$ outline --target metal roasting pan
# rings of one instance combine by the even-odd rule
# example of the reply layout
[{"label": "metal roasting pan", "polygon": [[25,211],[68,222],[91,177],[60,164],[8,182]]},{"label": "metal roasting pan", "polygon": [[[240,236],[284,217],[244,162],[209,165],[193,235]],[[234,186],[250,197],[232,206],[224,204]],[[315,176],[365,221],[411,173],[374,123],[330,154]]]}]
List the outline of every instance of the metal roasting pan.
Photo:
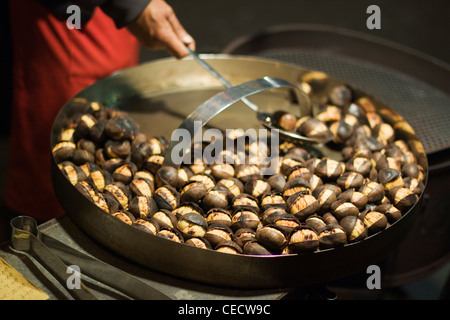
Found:
[{"label": "metal roasting pan", "polygon": [[[335,280],[364,270],[368,265],[375,264],[396,248],[407,236],[420,209],[422,198],[399,220],[383,231],[373,235],[360,242],[349,244],[342,247],[306,254],[267,256],[234,255],[196,248],[154,236],[126,224],[97,207],[75,189],[59,170],[54,158],[52,164],[52,180],[57,197],[70,218],[90,237],[116,254],[150,269],[184,279],[211,285],[237,288],[260,289],[289,288]],[[57,135],[75,113],[83,112],[76,100],[82,98],[127,111],[141,125],[141,131],[150,136],[164,136],[169,140],[173,130],[177,128],[189,114],[205,101],[225,89],[191,58],[180,60],[165,58],[121,71],[97,82],[80,92],[65,104],[55,119],[52,130],[51,146],[55,146]],[[308,71],[302,67],[261,58],[222,54],[200,55],[234,85],[268,76],[282,79],[295,85],[300,75]],[[251,110],[239,101],[212,120],[208,125],[221,128],[241,128],[245,130],[250,127],[261,128]],[[422,146],[413,132],[400,132],[399,137],[415,144],[419,162],[427,171],[427,159]],[[270,90],[254,96],[254,101],[277,104],[282,103],[287,98]],[[402,117],[377,100],[373,99],[387,122],[402,121]],[[357,96],[367,95],[354,88]],[[321,152],[327,156],[328,148],[321,148]]]}]

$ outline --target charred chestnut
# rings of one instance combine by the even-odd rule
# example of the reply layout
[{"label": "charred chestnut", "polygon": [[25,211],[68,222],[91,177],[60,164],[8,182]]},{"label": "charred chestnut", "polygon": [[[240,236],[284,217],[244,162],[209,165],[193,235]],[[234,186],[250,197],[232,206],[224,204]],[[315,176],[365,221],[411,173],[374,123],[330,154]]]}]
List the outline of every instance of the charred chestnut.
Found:
[{"label": "charred chestnut", "polygon": [[156,235],[158,231],[159,233],[160,228],[157,222],[151,219],[139,218],[137,219],[136,219],[132,225],[133,226],[144,231],[154,235]]},{"label": "charred chestnut", "polygon": [[234,232],[235,231],[241,228],[247,228],[255,230],[259,226],[261,222],[256,212],[248,209],[238,209],[233,213],[232,218],[231,228]]},{"label": "charred chestnut", "polygon": [[65,177],[69,180],[71,184],[75,186],[79,181],[83,181],[87,179],[87,176],[85,172],[78,166],[70,162],[66,161],[61,163],[58,166],[61,171]]},{"label": "charred chestnut", "polygon": [[315,197],[309,194],[306,194],[302,192],[299,192],[291,196],[290,196],[286,202],[288,212],[292,214],[296,217],[301,221],[305,220],[306,218],[315,213],[316,213],[319,208],[319,203]]},{"label": "charred chestnut", "polygon": [[132,195],[128,188],[122,183],[120,182],[114,182],[109,184],[104,188],[103,192],[109,194],[115,198],[118,202],[123,210],[128,210],[130,201],[131,201],[132,197]]},{"label": "charred chestnut", "polygon": [[129,140],[118,141],[112,140],[108,140],[105,144],[103,149],[108,158],[125,158],[130,154],[131,150],[131,145],[129,141]]},{"label": "charred chestnut", "polygon": [[300,226],[291,233],[288,245],[289,250],[294,253],[299,253],[312,252],[316,250],[319,246],[319,241],[317,233],[313,230],[307,227]]},{"label": "charred chestnut", "polygon": [[160,230],[156,235],[162,238],[179,243],[184,243],[184,239],[182,235],[178,230],[174,228],[170,228],[162,227]]},{"label": "charred chestnut", "polygon": [[228,210],[220,208],[211,208],[206,214],[206,219],[209,225],[210,224],[220,224],[229,227],[231,226],[232,220],[230,212],[228,212]]},{"label": "charred chestnut", "polygon": [[138,132],[138,126],[135,121],[128,117],[123,116],[119,117],[115,117],[108,120],[105,127],[105,131],[108,136],[115,140],[133,140]]},{"label": "charred chestnut", "polygon": [[319,245],[319,249],[323,250],[337,247],[343,245],[347,243],[347,236],[343,228],[339,225],[335,224],[336,225],[327,225],[322,231],[318,233]]},{"label": "charred chestnut", "polygon": [[123,222],[129,225],[132,225],[135,221],[135,219],[133,215],[127,211],[126,210],[123,210],[119,211],[112,213],[112,217],[113,216],[117,218]]},{"label": "charred chestnut", "polygon": [[185,239],[193,237],[204,237],[208,229],[207,223],[205,219],[202,215],[195,212],[189,212],[178,217],[177,225],[177,229],[182,233]]},{"label": "charred chestnut", "polygon": [[154,193],[154,198],[159,208],[164,209],[170,210],[174,210],[179,205],[180,201],[180,196],[177,190],[172,187],[168,185],[167,185],[156,189]]}]

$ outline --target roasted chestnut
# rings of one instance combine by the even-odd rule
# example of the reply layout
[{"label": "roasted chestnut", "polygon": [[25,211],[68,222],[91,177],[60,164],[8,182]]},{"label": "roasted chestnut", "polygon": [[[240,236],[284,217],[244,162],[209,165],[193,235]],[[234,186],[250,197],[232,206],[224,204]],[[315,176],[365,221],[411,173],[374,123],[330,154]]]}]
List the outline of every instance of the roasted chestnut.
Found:
[{"label": "roasted chestnut", "polygon": [[204,238],[208,240],[212,247],[216,247],[220,242],[227,241],[232,241],[233,239],[233,232],[228,226],[219,224],[210,224],[204,236]]},{"label": "roasted chestnut", "polygon": [[345,217],[350,215],[353,216],[358,216],[360,212],[358,208],[353,204],[344,200],[338,200],[331,205],[331,210],[335,217],[339,220]]},{"label": "roasted chestnut", "polygon": [[347,161],[345,165],[345,169],[346,171],[355,172],[362,174],[364,176],[368,176],[372,168],[372,163],[369,158],[359,157],[352,157],[351,159]]},{"label": "roasted chestnut", "polygon": [[204,238],[190,238],[185,241],[185,244],[199,248],[204,249],[212,249],[212,247],[210,243]]},{"label": "roasted chestnut", "polygon": [[164,209],[160,209],[160,210],[153,214],[151,218],[157,222],[162,228],[176,228],[176,227],[178,220],[174,214],[168,210]]},{"label": "roasted chestnut", "polygon": [[187,213],[194,212],[200,215],[204,216],[204,212],[201,207],[197,204],[192,202],[182,202],[177,208],[172,211],[172,213],[176,215],[177,219],[178,218]]},{"label": "roasted chestnut", "polygon": [[153,194],[155,188],[154,185],[153,181],[150,180],[145,178],[134,178],[129,184],[128,186],[133,195],[138,196],[146,196],[151,197]]},{"label": "roasted chestnut", "polygon": [[266,225],[256,231],[256,238],[259,243],[268,248],[273,250],[278,251],[282,250],[287,244],[288,240],[287,239],[285,230],[278,226],[274,225]]},{"label": "roasted chestnut", "polygon": [[403,212],[405,212],[410,208],[418,201],[418,197],[414,192],[407,188],[403,187],[395,187],[389,191],[389,197],[396,208],[397,208]]},{"label": "roasted chestnut", "polygon": [[272,253],[266,248],[255,240],[250,240],[246,242],[245,243],[243,247],[243,253],[249,255],[271,255]]},{"label": "roasted chestnut", "polygon": [[382,213],[375,211],[370,211],[366,213],[365,214],[363,220],[365,226],[367,227],[370,234],[373,234],[377,232],[381,231],[385,229],[387,225],[387,220],[386,216]]},{"label": "roasted chestnut", "polygon": [[231,204],[231,206],[233,210],[244,208],[250,208],[256,212],[259,212],[259,202],[257,198],[251,195],[244,193],[242,193],[232,199]]},{"label": "roasted chestnut", "polygon": [[208,229],[207,223],[204,217],[196,212],[190,212],[182,215],[178,216],[177,226],[176,226],[178,230],[182,233],[185,239],[193,237],[204,237]]},{"label": "roasted chestnut", "polygon": [[125,185],[130,183],[133,179],[136,172],[137,172],[137,168],[135,164],[132,162],[126,162],[116,168],[112,174],[112,176],[115,181],[119,181],[125,184]]},{"label": "roasted chestnut", "polygon": [[364,178],[363,175],[357,172],[344,172],[336,181],[337,183],[342,189],[357,188],[361,187],[364,182]]},{"label": "roasted chestnut", "polygon": [[228,210],[220,208],[211,208],[206,214],[206,219],[209,225],[210,224],[221,224],[227,226],[231,226],[232,220],[230,212]]},{"label": "roasted chestnut", "polygon": [[327,180],[335,180],[342,174],[344,169],[342,164],[338,161],[326,157],[322,159],[321,159],[314,168],[314,173],[321,178]]},{"label": "roasted chestnut", "polygon": [[384,186],[374,181],[370,181],[364,185],[359,189],[359,193],[360,192],[366,196],[367,196],[368,200],[368,202],[372,203],[376,203],[382,200],[385,195]]},{"label": "roasted chestnut", "polygon": [[184,243],[184,239],[182,235],[177,229],[173,228],[161,227],[160,231],[158,231],[156,235],[162,238],[179,243]]},{"label": "roasted chestnut", "polygon": [[65,177],[69,180],[71,184],[75,186],[79,181],[83,181],[87,179],[88,176],[86,174],[80,167],[68,161],[64,161],[58,165],[59,168]]},{"label": "roasted chestnut", "polygon": [[232,221],[231,226],[230,226],[233,231],[235,231],[241,228],[247,228],[255,230],[261,223],[257,213],[256,212],[249,209],[237,209],[232,215]]},{"label": "roasted chestnut", "polygon": [[351,188],[341,193],[336,199],[337,200],[343,200],[347,202],[349,202],[356,206],[360,210],[364,208],[368,201],[368,200],[367,196],[358,191],[357,191],[353,188]]},{"label": "roasted chestnut", "polygon": [[156,235],[160,228],[157,222],[151,219],[139,218],[133,222],[132,226],[154,235]]},{"label": "roasted chestnut", "polygon": [[70,141],[62,141],[58,143],[53,147],[52,152],[54,158],[57,163],[59,163],[63,161],[70,160],[74,150],[76,150],[76,144]]},{"label": "roasted chestnut", "polygon": [[166,185],[156,189],[154,193],[154,198],[159,208],[164,209],[170,210],[174,210],[180,203],[180,196],[177,190],[169,185]]},{"label": "roasted chestnut", "polygon": [[158,208],[156,203],[154,199],[151,197],[143,195],[138,195],[140,196],[135,196],[131,201],[129,207],[129,212],[130,212],[137,218],[139,217],[144,218],[151,217],[154,213],[158,211]]},{"label": "roasted chestnut", "polygon": [[308,194],[312,193],[309,187],[309,182],[301,178],[296,178],[287,182],[284,187],[282,191],[283,196],[286,200],[287,199],[291,196],[299,192],[303,192]]},{"label": "roasted chestnut", "polygon": [[130,117],[122,116],[120,117],[115,117],[108,120],[105,127],[105,131],[108,136],[115,140],[133,140],[138,132],[138,126],[135,121],[133,121]]},{"label": "roasted chestnut", "polygon": [[240,246],[235,243],[236,242],[230,241],[222,241],[224,242],[220,242],[216,247],[215,250],[219,252],[231,254],[240,254],[243,252]]},{"label": "roasted chestnut", "polygon": [[283,197],[281,192],[274,190],[271,191],[266,193],[261,196],[261,198],[260,205],[262,210],[265,210],[271,207],[276,207],[285,209],[286,207],[286,203]]},{"label": "roasted chestnut", "polygon": [[389,203],[385,203],[375,207],[374,211],[380,212],[384,214],[386,217],[389,223],[391,223],[391,224],[400,219],[402,215],[401,211],[396,208],[393,204]]},{"label": "roasted chestnut", "polygon": [[219,163],[211,165],[211,175],[217,180],[229,178],[233,177],[235,174],[235,170],[233,166],[233,165],[226,163]]},{"label": "roasted chestnut", "polygon": [[123,210],[128,210],[130,201],[131,201],[132,197],[132,195],[128,188],[121,182],[116,181],[107,185],[104,189],[103,192],[109,194],[117,200]]},{"label": "roasted chestnut", "polygon": [[286,203],[287,205],[287,211],[292,214],[296,217],[301,221],[303,221],[312,214],[316,213],[319,208],[319,203],[315,197],[309,194],[305,194],[304,192],[299,192],[289,197]]},{"label": "roasted chestnut", "polygon": [[236,178],[240,179],[243,183],[245,183],[253,179],[262,179],[263,177],[261,171],[261,170],[257,165],[253,164],[244,164],[236,166]]},{"label": "roasted chestnut", "polygon": [[209,174],[205,173],[197,173],[190,177],[189,181],[196,181],[204,183],[204,186],[205,184],[207,190],[211,189],[211,188],[215,187],[216,183],[214,177]]},{"label": "roasted chestnut", "polygon": [[246,243],[250,241],[256,241],[256,231],[252,229],[246,228],[241,228],[234,232],[233,235],[233,241],[238,244],[242,249]]},{"label": "roasted chestnut", "polygon": [[396,187],[402,187],[404,184],[400,171],[391,168],[387,168],[382,170],[378,172],[378,182],[382,184],[384,187],[386,191],[388,191]]},{"label": "roasted chestnut", "polygon": [[181,201],[184,202],[192,202],[197,203],[201,201],[204,197],[206,194],[207,190],[205,185],[203,182],[195,181],[187,181],[182,187],[180,193]]},{"label": "roasted chestnut", "polygon": [[244,193],[245,193],[249,194],[257,198],[260,198],[263,194],[267,193],[271,190],[271,186],[270,185],[267,181],[260,179],[253,179],[248,181],[247,181],[244,186]]},{"label": "roasted chestnut", "polygon": [[291,233],[288,245],[289,250],[294,253],[299,253],[312,252],[316,250],[319,246],[319,241],[317,233],[312,229],[308,227],[300,226]]},{"label": "roasted chestnut", "polygon": [[126,210],[123,210],[119,211],[112,213],[112,217],[113,216],[117,218],[123,222],[129,225],[132,225],[135,221],[135,219],[133,215],[127,211]]},{"label": "roasted chestnut", "polygon": [[345,231],[349,242],[354,242],[362,240],[367,237],[368,233],[368,230],[362,220],[355,216],[349,216],[345,217],[339,222]]},{"label": "roasted chestnut", "polygon": [[108,140],[104,145],[104,151],[108,158],[125,158],[130,154],[131,150],[131,145],[129,141],[129,140],[118,141],[112,140]]},{"label": "roasted chestnut", "polygon": [[237,196],[238,195],[243,192],[244,188],[243,184],[239,179],[231,177],[232,178],[226,178],[219,180],[219,181],[216,186],[226,188],[228,191],[228,197],[230,200]]},{"label": "roasted chestnut", "polygon": [[313,215],[312,215],[305,220],[305,224],[309,227],[311,228],[319,234],[327,225],[324,220],[323,218],[316,214],[315,214]]},{"label": "roasted chestnut", "polygon": [[347,243],[347,236],[344,230],[341,226],[336,224],[328,225],[318,233],[319,245],[319,249],[323,250],[337,247],[343,245]]},{"label": "roasted chestnut", "polygon": [[206,193],[201,202],[201,205],[205,211],[205,212],[208,211],[213,208],[227,208],[228,206],[228,190],[222,187],[211,187]]}]

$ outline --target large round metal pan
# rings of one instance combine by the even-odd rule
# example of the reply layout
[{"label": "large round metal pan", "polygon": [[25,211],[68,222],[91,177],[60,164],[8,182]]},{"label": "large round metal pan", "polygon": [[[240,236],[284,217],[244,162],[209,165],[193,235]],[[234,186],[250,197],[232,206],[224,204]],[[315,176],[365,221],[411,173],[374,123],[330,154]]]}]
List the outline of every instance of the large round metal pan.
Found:
[{"label": "large round metal pan", "polygon": [[[373,235],[360,242],[349,244],[342,247],[306,254],[267,256],[234,255],[191,247],[151,235],[128,225],[97,207],[74,188],[57,167],[57,163],[53,160],[52,178],[56,195],[69,216],[87,235],[115,253],[143,266],[169,275],[210,285],[241,288],[286,288],[334,280],[362,271],[369,265],[377,263],[405,239],[414,221],[420,206],[421,199],[399,220],[383,231]],[[61,129],[74,114],[81,112],[77,99],[82,98],[125,110],[140,124],[142,131],[150,136],[163,135],[169,139],[172,132],[198,105],[225,89],[192,59],[176,60],[169,58],[147,63],[118,73],[99,81],[82,91],[65,104],[54,121],[51,142],[52,147],[57,143],[56,138]],[[259,58],[224,55],[203,55],[202,57],[232,83],[237,84],[267,76],[280,78],[294,84],[300,75],[308,71],[300,67]],[[259,125],[251,110],[237,103],[221,115],[221,119],[213,119],[209,125],[244,129]],[[404,139],[415,141],[418,151],[416,155],[422,165],[427,169],[427,160],[413,132],[406,130]],[[378,109],[390,121],[403,121],[400,116],[374,99]],[[280,98],[269,92],[259,99],[277,102]]]}]

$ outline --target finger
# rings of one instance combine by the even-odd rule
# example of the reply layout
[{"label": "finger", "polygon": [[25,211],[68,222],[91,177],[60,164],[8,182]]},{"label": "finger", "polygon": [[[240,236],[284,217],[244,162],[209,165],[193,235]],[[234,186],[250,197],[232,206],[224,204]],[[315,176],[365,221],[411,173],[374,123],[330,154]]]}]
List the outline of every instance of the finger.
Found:
[{"label": "finger", "polygon": [[171,14],[168,18],[169,23],[171,24],[172,28],[177,35],[179,39],[183,42],[184,45],[188,46],[191,50],[195,50],[195,41],[191,35],[187,32],[178,19],[175,14]]}]

